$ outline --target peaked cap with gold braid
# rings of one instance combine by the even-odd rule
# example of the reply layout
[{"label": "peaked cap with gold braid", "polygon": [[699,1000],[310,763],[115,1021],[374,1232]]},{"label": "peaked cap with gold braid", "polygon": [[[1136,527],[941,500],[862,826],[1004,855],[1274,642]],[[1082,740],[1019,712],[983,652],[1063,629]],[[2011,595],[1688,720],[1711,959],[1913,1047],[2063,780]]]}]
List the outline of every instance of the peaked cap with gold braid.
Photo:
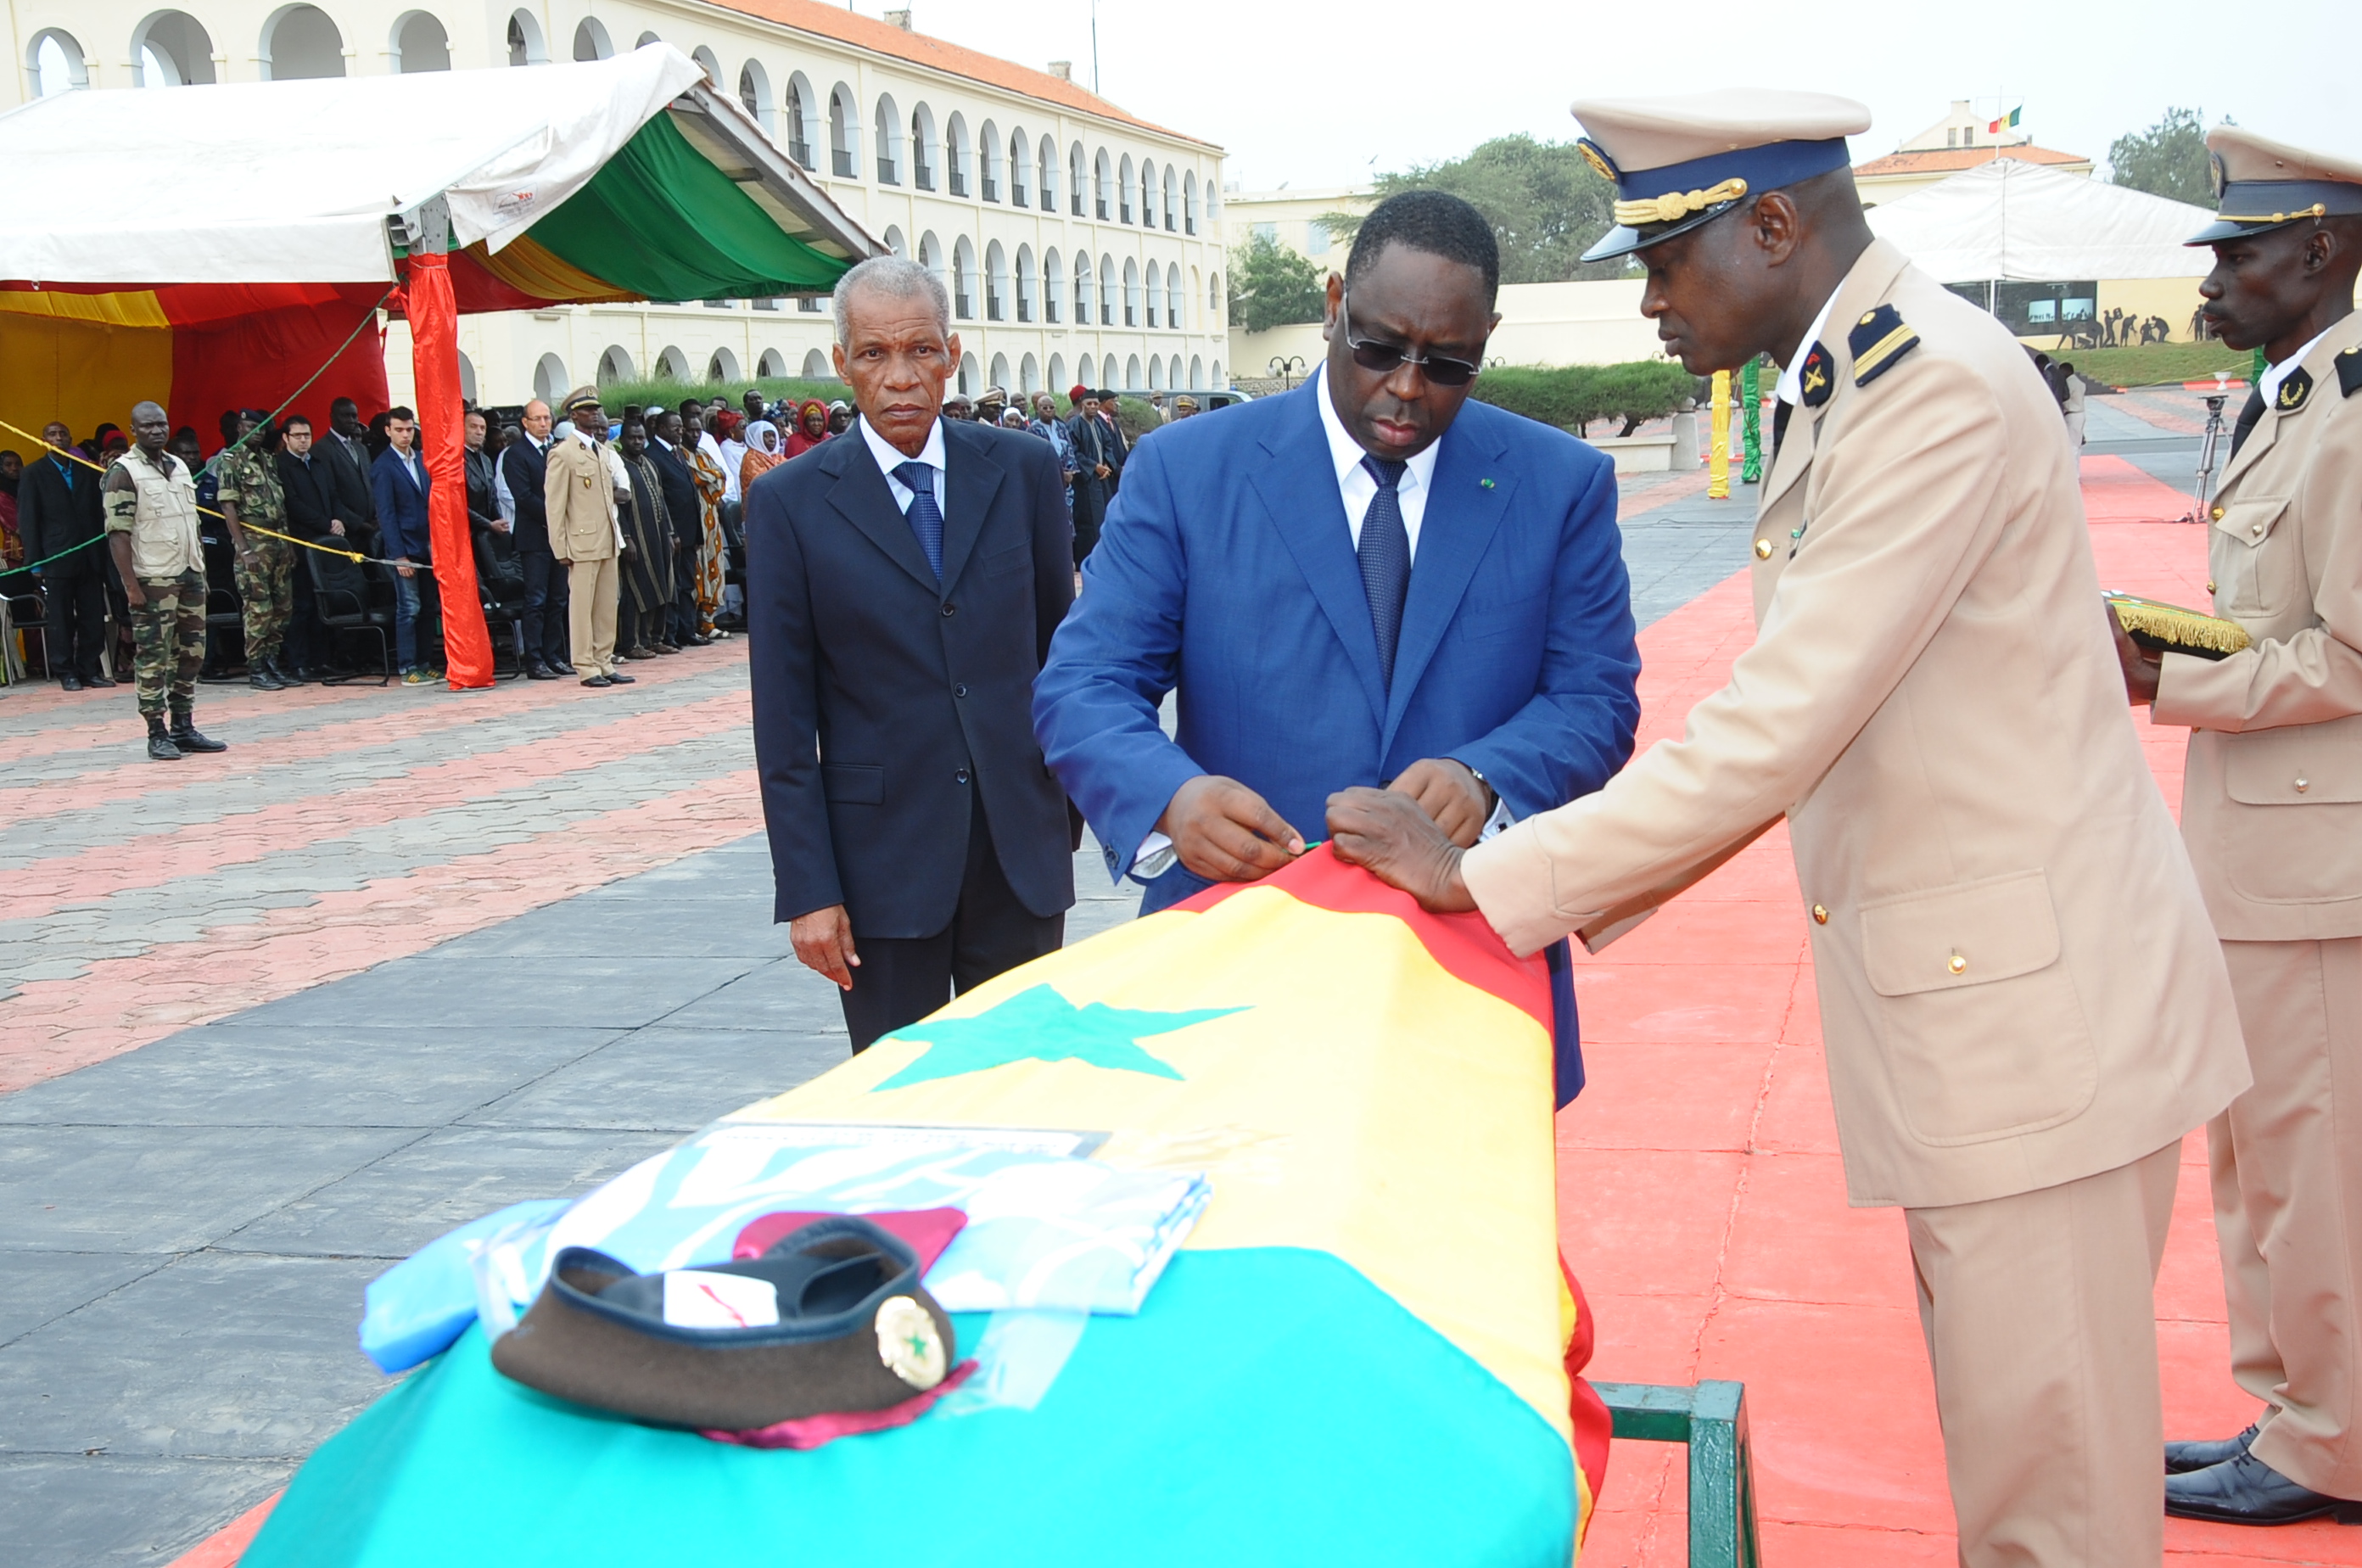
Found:
[{"label": "peaked cap with gold braid", "polygon": [[1594,171],[1616,183],[1615,226],[1586,252],[1584,260],[1597,260],[1625,255],[1711,221],[1748,198],[1849,166],[1846,137],[1869,129],[1870,113],[1859,102],[1825,94],[1760,89],[1746,89],[1656,98],[1578,100],[1572,108],[1587,135],[1577,144]]},{"label": "peaked cap with gold braid", "polygon": [[2224,124],[2207,133],[2207,143],[2218,210],[2215,221],[2184,243],[2200,247],[2264,232],[2308,218],[2362,215],[2362,162],[2312,152],[2268,139],[2240,127]]}]

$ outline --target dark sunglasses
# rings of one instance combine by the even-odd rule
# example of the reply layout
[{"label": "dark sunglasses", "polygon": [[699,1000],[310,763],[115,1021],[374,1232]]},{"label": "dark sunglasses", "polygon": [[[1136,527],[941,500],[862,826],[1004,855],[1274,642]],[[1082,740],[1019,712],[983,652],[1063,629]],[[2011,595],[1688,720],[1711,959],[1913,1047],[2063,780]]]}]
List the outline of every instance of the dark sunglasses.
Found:
[{"label": "dark sunglasses", "polygon": [[1405,363],[1421,368],[1428,381],[1439,386],[1454,388],[1468,385],[1480,373],[1481,365],[1453,358],[1436,355],[1417,358],[1399,346],[1354,337],[1350,322],[1350,293],[1341,294],[1340,324],[1357,366],[1376,374],[1390,374]]}]

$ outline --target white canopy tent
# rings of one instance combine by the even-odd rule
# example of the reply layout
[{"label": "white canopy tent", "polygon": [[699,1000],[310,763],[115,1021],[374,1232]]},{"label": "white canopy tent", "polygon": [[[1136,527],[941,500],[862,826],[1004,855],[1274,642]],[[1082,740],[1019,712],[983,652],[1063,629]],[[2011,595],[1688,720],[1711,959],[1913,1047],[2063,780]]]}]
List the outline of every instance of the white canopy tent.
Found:
[{"label": "white canopy tent", "polygon": [[[648,122],[669,106],[691,145],[736,180],[791,236],[844,260],[884,250],[776,148],[739,102],[712,88],[699,64],[658,42],[607,61],[533,68],[199,86],[170,93],[74,92],[37,99],[0,116],[0,155],[15,220],[0,226],[0,279],[45,283],[390,283],[397,276],[388,219],[414,217],[424,204],[445,196],[456,247],[484,240],[494,253],[581,187]],[[123,171],[94,192],[93,169]]]},{"label": "white canopy tent", "polygon": [[1997,158],[1867,213],[1872,232],[1896,244],[1919,267],[1945,283],[2200,278],[2213,266],[2212,251],[2182,243],[2213,219],[2205,209],[2028,162]]}]

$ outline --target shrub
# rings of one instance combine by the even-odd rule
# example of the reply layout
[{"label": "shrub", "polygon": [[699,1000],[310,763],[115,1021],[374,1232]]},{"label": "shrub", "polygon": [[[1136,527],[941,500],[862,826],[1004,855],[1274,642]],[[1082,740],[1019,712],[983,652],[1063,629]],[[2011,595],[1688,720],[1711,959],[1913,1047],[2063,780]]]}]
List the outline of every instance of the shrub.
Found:
[{"label": "shrub", "polygon": [[1613,418],[1622,422],[1621,435],[1630,435],[1641,423],[1676,412],[1683,401],[1695,396],[1695,380],[1674,360],[1650,360],[1602,366],[1487,368],[1473,386],[1475,397],[1527,417],[1584,436],[1592,421]]}]

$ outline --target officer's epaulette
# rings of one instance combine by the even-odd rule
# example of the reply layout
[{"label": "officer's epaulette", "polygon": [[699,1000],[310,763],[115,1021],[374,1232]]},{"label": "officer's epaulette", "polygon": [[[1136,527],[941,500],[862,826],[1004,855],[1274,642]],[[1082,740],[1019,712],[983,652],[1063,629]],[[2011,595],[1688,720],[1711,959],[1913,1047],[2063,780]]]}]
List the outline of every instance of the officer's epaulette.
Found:
[{"label": "officer's epaulette", "polygon": [[1917,334],[1906,325],[1893,304],[1882,304],[1863,315],[1849,334],[1849,348],[1853,357],[1855,385],[1866,386],[1921,342]]},{"label": "officer's epaulette", "polygon": [[2337,370],[2343,395],[2352,397],[2362,391],[2362,345],[2356,345],[2337,355],[2334,362]]}]

